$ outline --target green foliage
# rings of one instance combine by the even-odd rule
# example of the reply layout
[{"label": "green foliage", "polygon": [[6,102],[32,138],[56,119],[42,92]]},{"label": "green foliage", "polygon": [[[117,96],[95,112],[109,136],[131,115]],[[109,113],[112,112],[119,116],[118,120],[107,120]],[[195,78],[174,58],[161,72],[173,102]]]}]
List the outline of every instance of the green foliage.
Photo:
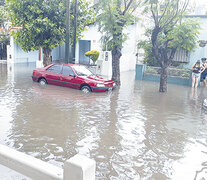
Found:
[{"label": "green foliage", "polygon": [[175,25],[171,31],[169,31],[169,32],[162,41],[166,40],[167,38],[168,42],[168,47],[171,48],[177,47],[175,48],[179,49],[182,48],[188,51],[192,51],[196,46],[196,43],[198,39],[198,36],[200,27],[200,23],[199,19],[193,18],[195,19],[185,18],[180,22]]},{"label": "green foliage", "polygon": [[158,75],[158,73],[159,69],[151,66],[146,66],[146,70],[145,73],[154,74],[154,75]]},{"label": "green foliage", "polygon": [[[10,13],[10,17],[13,25],[22,27],[22,29],[17,32],[12,33],[17,43],[21,46],[23,50],[28,51],[35,50],[39,49],[39,47],[52,49],[57,46],[61,45],[65,39],[65,31],[66,27],[65,22],[66,22],[65,18],[66,10],[65,1],[61,0],[6,0],[7,5]],[[85,25],[89,23],[94,20],[93,15],[94,15],[92,9],[88,8],[89,4],[86,0],[81,0],[77,2],[79,7],[78,13],[77,26],[77,38],[81,37],[81,34],[85,28]],[[71,31],[70,37],[72,40],[73,36],[74,18],[73,12],[74,4],[74,0],[71,3],[71,28],[70,33]]]},{"label": "green foliage", "polygon": [[7,20],[8,22],[8,14],[5,7],[4,6],[0,6],[0,27],[4,27],[4,24]]},{"label": "green foliage", "polygon": [[99,1],[99,6],[100,14],[97,19],[98,21],[99,26],[99,30],[102,34],[102,44],[104,44],[104,48],[106,48],[106,45],[108,50],[114,49],[112,48],[116,46],[122,47],[123,42],[125,42],[127,38],[127,35],[123,33],[124,28],[128,25],[134,22],[136,19],[132,14],[132,12],[136,9],[139,4],[138,1],[134,1],[130,4],[128,9],[126,8],[126,4],[130,2],[123,0],[101,0],[103,1]]},{"label": "green foliage", "polygon": [[138,48],[143,48],[145,53],[144,60],[144,64],[147,64],[149,66],[154,66],[158,67],[159,65],[159,64],[154,56],[152,52],[152,44],[150,40],[149,38],[149,40],[145,40],[141,41],[138,42]]},{"label": "green foliage", "polygon": [[0,6],[3,6],[5,4],[5,0],[0,0]]},{"label": "green foliage", "polygon": [[[0,27],[6,28],[4,26],[6,21],[7,22],[8,20],[8,13],[5,7],[4,6],[0,6]],[[9,44],[9,34],[7,30],[5,29],[4,31],[0,32],[0,43]],[[3,5],[3,2],[0,3]]]},{"label": "green foliage", "polygon": [[9,34],[6,30],[5,32],[0,32],[0,43],[9,44]]},{"label": "green foliage", "polygon": [[39,47],[51,49],[61,44],[64,40],[65,31],[64,26],[64,2],[61,0],[6,0],[7,5],[9,10],[12,23],[16,26],[20,26],[23,28],[16,33],[14,32],[12,33],[17,43],[21,46],[23,50],[28,51],[35,50],[39,49]]},{"label": "green foliage", "polygon": [[[182,67],[182,69],[177,67],[175,68],[176,67],[172,67],[168,69],[168,76],[175,77],[189,78],[191,73],[191,70],[187,69],[183,69]],[[144,72],[148,74],[159,75],[161,71],[161,68],[159,67],[146,66],[146,71]]]},{"label": "green foliage", "polygon": [[[178,50],[182,48],[188,51],[193,51],[196,47],[198,35],[199,34],[200,24],[199,20],[195,18],[184,18],[172,27],[169,27],[172,29],[168,30],[168,33],[162,33],[158,36],[159,46],[161,48],[162,48],[163,43],[167,42],[167,45],[166,50],[170,52],[172,48],[173,49],[177,49]],[[159,66],[157,59],[155,57],[152,52],[152,44],[151,40],[150,35],[152,32],[152,30],[148,29],[145,34],[148,39],[143,41],[138,42],[138,48],[143,48],[145,52],[145,56],[144,61],[147,65],[154,66]]]},{"label": "green foliage", "polygon": [[[80,39],[82,37],[82,33],[85,29],[86,30],[87,25],[95,22],[96,20],[96,13],[94,9],[92,8],[90,8],[90,2],[86,0],[78,0],[77,5],[77,15],[78,13],[77,20],[77,29],[76,40]],[[70,38],[73,39],[74,25],[74,14],[75,4],[75,0],[73,0],[71,1],[70,12],[71,16],[70,17],[71,22],[70,27]],[[74,41],[71,41],[71,45],[73,42]]]},{"label": "green foliage", "polygon": [[87,51],[85,54],[85,56],[89,57],[93,62],[94,64],[96,62],[99,56],[99,51],[95,50],[90,50],[92,51]]}]

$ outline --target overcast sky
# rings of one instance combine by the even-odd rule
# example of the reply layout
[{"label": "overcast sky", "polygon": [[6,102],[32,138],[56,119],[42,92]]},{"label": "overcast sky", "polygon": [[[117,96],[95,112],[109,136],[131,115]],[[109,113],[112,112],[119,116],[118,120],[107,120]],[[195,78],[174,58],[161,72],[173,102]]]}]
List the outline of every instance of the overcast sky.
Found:
[{"label": "overcast sky", "polygon": [[207,0],[190,0],[190,3],[193,10],[194,8],[194,13],[197,14],[206,14],[207,10]]},{"label": "overcast sky", "polygon": [[191,0],[193,1],[197,4],[195,5],[205,5],[206,7],[207,3],[207,0]]}]

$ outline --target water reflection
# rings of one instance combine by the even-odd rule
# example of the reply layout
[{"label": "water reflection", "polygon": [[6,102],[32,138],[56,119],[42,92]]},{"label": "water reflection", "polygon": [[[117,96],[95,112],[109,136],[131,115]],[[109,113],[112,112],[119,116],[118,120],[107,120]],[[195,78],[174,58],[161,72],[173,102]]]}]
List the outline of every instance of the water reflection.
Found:
[{"label": "water reflection", "polygon": [[61,166],[65,160],[78,153],[83,154],[96,160],[97,164],[96,179],[154,179],[158,180],[167,179],[198,179],[206,176],[206,165],[207,151],[206,132],[207,113],[202,110],[202,103],[205,98],[207,93],[205,88],[199,88],[195,91],[188,87],[169,85],[167,94],[162,94],[157,91],[158,87],[158,83],[134,81],[135,73],[133,72],[122,73],[122,86],[111,93],[98,93],[84,94],[80,91],[63,87],[53,86],[48,85],[45,89],[37,83],[32,82],[31,75],[35,64],[25,64],[10,66],[0,65],[1,74],[0,85],[0,143],[4,144],[41,159],[52,163]]}]

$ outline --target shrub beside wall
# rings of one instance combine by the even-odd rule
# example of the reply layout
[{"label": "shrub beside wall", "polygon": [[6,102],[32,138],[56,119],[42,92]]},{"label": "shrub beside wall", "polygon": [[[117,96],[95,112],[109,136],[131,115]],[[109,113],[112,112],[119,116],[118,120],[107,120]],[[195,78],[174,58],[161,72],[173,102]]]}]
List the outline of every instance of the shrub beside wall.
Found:
[{"label": "shrub beside wall", "polygon": [[[171,68],[169,68],[168,71],[168,76],[171,77],[176,77],[189,78],[191,73],[191,70],[187,69]],[[145,74],[147,74],[160,75],[160,67],[147,66],[146,69]]]},{"label": "shrub beside wall", "polygon": [[85,54],[85,56],[89,57],[93,62],[94,65],[97,60],[99,56],[99,51],[95,50],[90,50],[92,51],[87,51]]}]

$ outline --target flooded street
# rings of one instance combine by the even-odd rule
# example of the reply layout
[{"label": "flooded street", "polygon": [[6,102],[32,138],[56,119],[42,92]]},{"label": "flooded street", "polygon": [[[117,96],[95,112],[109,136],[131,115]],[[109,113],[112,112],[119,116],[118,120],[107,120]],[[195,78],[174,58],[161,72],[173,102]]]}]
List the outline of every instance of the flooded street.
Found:
[{"label": "flooded street", "polygon": [[97,164],[96,171],[96,179],[101,180],[137,180],[141,179],[146,180],[166,180],[171,179],[176,180],[207,179],[207,111],[202,109],[202,102],[207,96],[207,89],[199,87],[197,91],[192,91],[191,87],[187,87],[175,85],[168,85],[168,92],[164,94],[158,92],[158,83],[135,80],[135,72],[129,72],[123,73],[121,78],[122,86],[109,93],[96,93],[84,94],[78,90],[49,85],[45,88],[40,87],[38,83],[33,82],[31,77],[34,64],[18,64],[13,67],[7,68],[7,64],[0,64],[0,143],[8,146],[37,158],[51,163],[61,167],[64,161],[78,153],[85,155],[95,160]]}]

